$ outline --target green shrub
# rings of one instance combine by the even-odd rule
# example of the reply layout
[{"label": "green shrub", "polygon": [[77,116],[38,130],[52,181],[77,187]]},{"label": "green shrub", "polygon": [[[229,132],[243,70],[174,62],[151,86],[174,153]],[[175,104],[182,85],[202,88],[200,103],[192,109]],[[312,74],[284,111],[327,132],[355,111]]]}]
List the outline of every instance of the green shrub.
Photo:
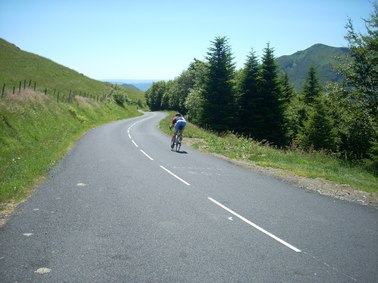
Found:
[{"label": "green shrub", "polygon": [[71,115],[81,123],[84,123],[88,121],[88,119],[84,116],[79,114],[75,108],[71,106],[69,106],[68,110]]},{"label": "green shrub", "polygon": [[374,172],[372,173],[376,176],[378,176],[378,142],[373,142],[368,154],[369,155],[369,159],[365,159],[365,165],[369,171]]}]

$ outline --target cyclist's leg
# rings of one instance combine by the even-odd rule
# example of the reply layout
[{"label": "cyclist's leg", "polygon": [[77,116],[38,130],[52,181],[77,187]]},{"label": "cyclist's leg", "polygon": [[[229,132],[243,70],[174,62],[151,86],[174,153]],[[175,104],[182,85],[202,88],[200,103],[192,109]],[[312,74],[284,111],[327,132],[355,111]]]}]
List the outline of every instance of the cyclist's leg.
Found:
[{"label": "cyclist's leg", "polygon": [[175,144],[175,135],[173,135],[171,139],[171,149],[173,149]]}]

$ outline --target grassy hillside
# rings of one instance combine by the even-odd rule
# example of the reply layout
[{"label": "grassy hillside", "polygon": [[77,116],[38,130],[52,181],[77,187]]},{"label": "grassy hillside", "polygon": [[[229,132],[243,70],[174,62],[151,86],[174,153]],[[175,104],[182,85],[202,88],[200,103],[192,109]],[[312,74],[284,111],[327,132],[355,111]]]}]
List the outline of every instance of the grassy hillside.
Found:
[{"label": "grassy hillside", "polygon": [[344,55],[349,52],[349,48],[338,48],[320,44],[316,44],[303,51],[299,51],[291,55],[283,56],[277,58],[277,62],[280,66],[280,70],[288,73],[291,82],[295,87],[296,91],[300,91],[306,78],[307,78],[309,67],[314,66],[317,71],[317,78],[323,83],[329,81],[338,81],[342,78],[334,69],[335,64],[338,62],[337,58]]},{"label": "grassy hillside", "polygon": [[59,103],[53,97],[40,93],[27,90],[15,95],[8,95],[0,99],[0,202],[17,201],[26,197],[35,183],[47,174],[49,168],[57,162],[67,151],[70,146],[86,131],[98,125],[114,120],[140,115],[135,106],[120,107],[111,100],[100,103],[88,98],[76,97],[72,103]]},{"label": "grassy hillside", "polygon": [[[0,210],[4,209],[8,204],[22,200],[29,195],[34,185],[46,175],[48,171],[84,133],[94,127],[111,121],[141,115],[136,109],[143,104],[144,98],[143,92],[119,86],[113,87],[109,84],[90,79],[77,72],[53,62],[45,58],[24,51],[0,38],[0,77],[1,91],[5,83],[5,92],[0,92]],[[26,81],[28,86],[19,90],[19,81]],[[29,80],[38,84],[34,92],[34,83],[29,87]],[[17,91],[12,94],[14,85]]]},{"label": "grassy hillside", "polygon": [[[18,89],[20,80],[23,86],[24,80],[28,86],[30,80],[32,89],[35,81],[37,90],[44,91],[47,89],[49,94],[58,93],[61,95],[69,95],[70,92],[76,94],[86,94],[95,97],[111,93],[112,88],[111,84],[98,81],[89,78],[73,70],[40,56],[27,52],[23,51],[14,45],[0,38],[0,89],[5,82],[7,92],[11,92],[13,87]],[[136,102],[140,99],[143,105],[145,100],[143,91],[120,86],[118,86],[132,101]]]}]

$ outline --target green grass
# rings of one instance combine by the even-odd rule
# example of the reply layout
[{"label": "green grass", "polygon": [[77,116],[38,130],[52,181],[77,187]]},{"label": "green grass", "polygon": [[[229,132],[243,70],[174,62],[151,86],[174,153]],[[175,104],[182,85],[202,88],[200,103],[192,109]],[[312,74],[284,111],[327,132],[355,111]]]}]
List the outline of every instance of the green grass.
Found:
[{"label": "green grass", "polygon": [[[83,133],[96,126],[115,120],[140,115],[136,108],[145,106],[144,92],[121,86],[115,87],[108,83],[97,81],[77,72],[38,55],[23,51],[14,45],[0,38],[0,164],[0,209],[4,208],[11,202],[18,202],[29,195],[33,186],[47,174],[49,168],[62,158],[67,151]],[[127,104],[116,105],[113,94],[127,96]],[[22,90],[19,91],[19,82],[22,82]],[[36,82],[36,93],[34,90],[34,82]],[[17,89],[13,95],[13,87]],[[24,81],[27,87],[24,91]],[[43,94],[47,90],[47,95]]]},{"label": "green grass", "polygon": [[[20,80],[23,86],[25,81],[28,87],[30,79],[32,82],[30,87],[34,89],[34,82],[36,82],[36,90],[43,92],[46,88],[49,94],[58,94],[68,96],[70,92],[79,95],[84,93],[93,97],[97,97],[108,94],[112,91],[112,85],[108,83],[103,82],[92,79],[74,70],[68,68],[38,55],[23,51],[14,45],[0,38],[0,92],[5,84],[6,93],[12,92],[14,87],[18,90]],[[128,96],[132,101],[136,102],[140,99],[144,105],[145,101],[144,93],[134,89],[121,86],[116,87]]]},{"label": "green grass", "polygon": [[19,94],[6,96],[0,99],[0,203],[20,201],[29,195],[34,185],[47,175],[49,169],[61,159],[68,150],[85,132],[98,125],[111,121],[140,115],[135,106],[120,107],[111,100],[101,103],[78,96],[71,104],[59,103],[50,96],[29,91]]},{"label": "green grass", "polygon": [[[297,149],[283,151],[270,146],[258,143],[250,139],[235,136],[234,134],[230,134],[220,137],[215,134],[206,131],[192,124],[188,123],[184,133],[184,140],[189,138],[193,140],[193,147],[209,153],[219,154],[234,160],[242,160],[256,166],[279,168],[297,175],[312,178],[320,178],[337,183],[350,185],[359,190],[370,192],[378,192],[378,178],[365,170],[360,166],[344,161],[321,152],[308,153]],[[168,125],[174,113],[172,111],[168,116],[160,122],[160,127],[165,133],[169,133]]]}]

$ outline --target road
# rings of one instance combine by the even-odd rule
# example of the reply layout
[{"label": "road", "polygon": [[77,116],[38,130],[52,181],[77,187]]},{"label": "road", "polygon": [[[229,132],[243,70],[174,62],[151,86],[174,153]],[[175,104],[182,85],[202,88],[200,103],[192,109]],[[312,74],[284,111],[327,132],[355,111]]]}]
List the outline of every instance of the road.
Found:
[{"label": "road", "polygon": [[170,151],[168,137],[157,128],[158,121],[164,117],[163,113],[147,113],[141,117],[115,122],[99,127],[87,133],[58,165],[52,169],[49,178],[37,188],[31,197],[17,208],[10,220],[0,229],[0,282],[15,282],[378,282],[378,210],[334,199],[309,192],[268,176],[236,166],[226,161],[183,146],[180,153]]}]

